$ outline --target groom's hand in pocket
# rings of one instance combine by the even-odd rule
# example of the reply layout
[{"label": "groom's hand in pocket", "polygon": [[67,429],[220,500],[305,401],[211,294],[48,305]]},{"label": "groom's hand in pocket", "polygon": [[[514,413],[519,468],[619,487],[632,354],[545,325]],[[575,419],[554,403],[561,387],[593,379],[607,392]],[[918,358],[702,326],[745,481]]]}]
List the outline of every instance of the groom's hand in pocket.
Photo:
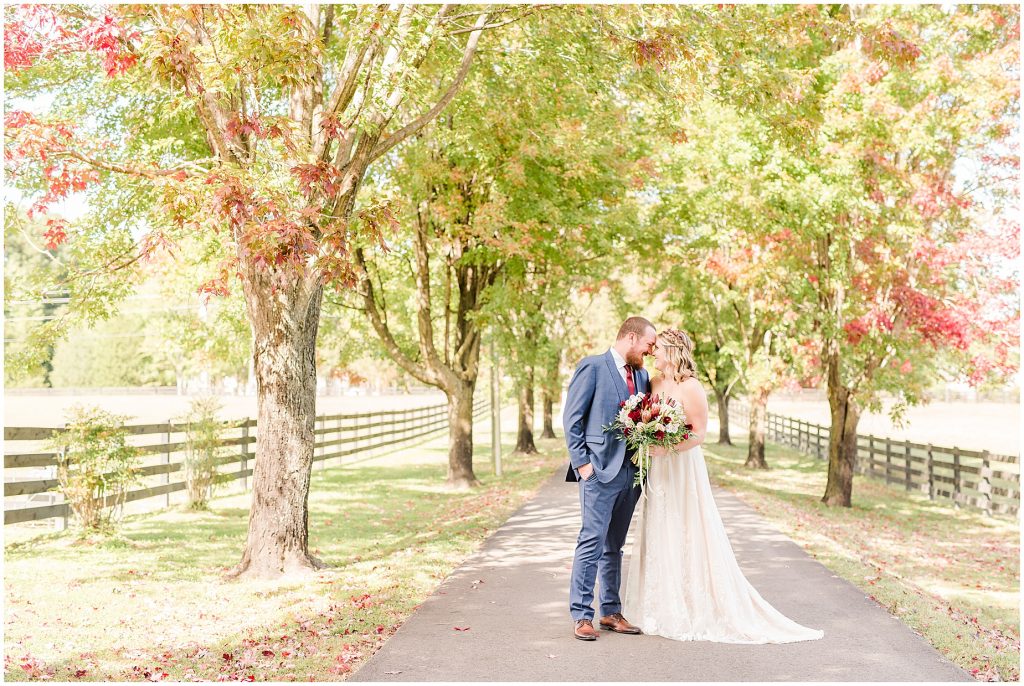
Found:
[{"label": "groom's hand in pocket", "polygon": [[589,463],[582,466],[578,469],[579,478],[584,481],[588,480],[590,476],[594,470],[593,465]]}]

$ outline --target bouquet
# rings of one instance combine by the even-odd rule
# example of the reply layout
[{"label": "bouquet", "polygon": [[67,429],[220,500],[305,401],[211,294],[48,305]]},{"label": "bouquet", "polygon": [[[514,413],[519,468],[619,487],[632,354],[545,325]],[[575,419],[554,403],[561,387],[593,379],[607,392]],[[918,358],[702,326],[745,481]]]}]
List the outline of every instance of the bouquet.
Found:
[{"label": "bouquet", "polygon": [[620,403],[620,410],[616,418],[610,425],[603,427],[605,432],[619,430],[619,440],[624,440],[629,447],[634,448],[635,452],[631,459],[638,468],[638,472],[634,480],[634,486],[643,484],[650,465],[649,451],[651,446],[671,447],[680,442],[688,439],[693,436],[692,424],[687,423],[684,411],[672,398],[662,399],[655,395],[637,393]]}]

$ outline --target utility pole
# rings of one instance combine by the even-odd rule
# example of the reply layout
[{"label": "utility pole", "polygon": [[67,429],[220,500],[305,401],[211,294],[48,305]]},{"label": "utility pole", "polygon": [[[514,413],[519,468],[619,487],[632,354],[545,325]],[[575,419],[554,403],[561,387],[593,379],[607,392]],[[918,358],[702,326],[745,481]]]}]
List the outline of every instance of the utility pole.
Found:
[{"label": "utility pole", "polygon": [[498,356],[495,339],[492,335],[490,346],[491,350],[491,419],[492,459],[495,475],[499,477],[502,476],[500,416],[500,395],[498,369]]}]

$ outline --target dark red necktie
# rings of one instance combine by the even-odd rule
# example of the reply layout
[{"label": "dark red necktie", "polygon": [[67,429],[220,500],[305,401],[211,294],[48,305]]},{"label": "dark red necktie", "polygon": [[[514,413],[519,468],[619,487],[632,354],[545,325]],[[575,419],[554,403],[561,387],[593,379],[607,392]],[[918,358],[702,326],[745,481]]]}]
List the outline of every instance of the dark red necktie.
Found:
[{"label": "dark red necktie", "polygon": [[633,377],[633,369],[629,364],[625,365],[626,377],[626,383],[628,392],[630,396],[634,395],[636,391],[635,383]]}]

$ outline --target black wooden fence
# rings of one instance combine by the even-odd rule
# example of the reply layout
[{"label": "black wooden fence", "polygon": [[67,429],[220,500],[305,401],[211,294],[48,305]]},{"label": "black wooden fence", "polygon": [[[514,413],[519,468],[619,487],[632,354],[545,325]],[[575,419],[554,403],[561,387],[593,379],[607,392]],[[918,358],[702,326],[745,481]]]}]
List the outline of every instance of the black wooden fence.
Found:
[{"label": "black wooden fence", "polygon": [[[354,457],[357,462],[372,457],[371,453],[385,447],[402,445],[448,429],[448,405],[442,404],[409,409],[317,416],[315,424],[314,463],[335,459],[343,463],[345,457]],[[4,427],[5,448],[4,525],[56,518],[67,519],[70,513],[69,505],[56,501],[56,454],[42,447],[59,427]],[[184,478],[185,425],[172,423],[125,426],[138,451],[142,486],[128,492],[126,502],[150,500],[148,510],[171,505],[171,494],[186,489]],[[218,471],[230,481],[241,481],[241,488],[247,491],[255,462],[256,419],[233,422],[221,432],[219,445],[238,452],[218,458]],[[474,416],[478,418],[489,409],[489,400],[481,399],[474,403]]]},{"label": "black wooden fence", "polygon": [[[993,454],[988,452],[942,447],[869,435],[858,435],[855,472],[903,486],[905,490],[926,493],[930,499],[949,499],[957,506],[976,507],[990,514],[995,512],[1015,514],[1019,511],[1020,491],[1019,456]],[[830,428],[794,418],[768,413],[765,422],[766,439],[787,446],[822,460],[828,459]],[[750,415],[749,406],[733,401],[730,405],[729,416],[747,424]]]}]

